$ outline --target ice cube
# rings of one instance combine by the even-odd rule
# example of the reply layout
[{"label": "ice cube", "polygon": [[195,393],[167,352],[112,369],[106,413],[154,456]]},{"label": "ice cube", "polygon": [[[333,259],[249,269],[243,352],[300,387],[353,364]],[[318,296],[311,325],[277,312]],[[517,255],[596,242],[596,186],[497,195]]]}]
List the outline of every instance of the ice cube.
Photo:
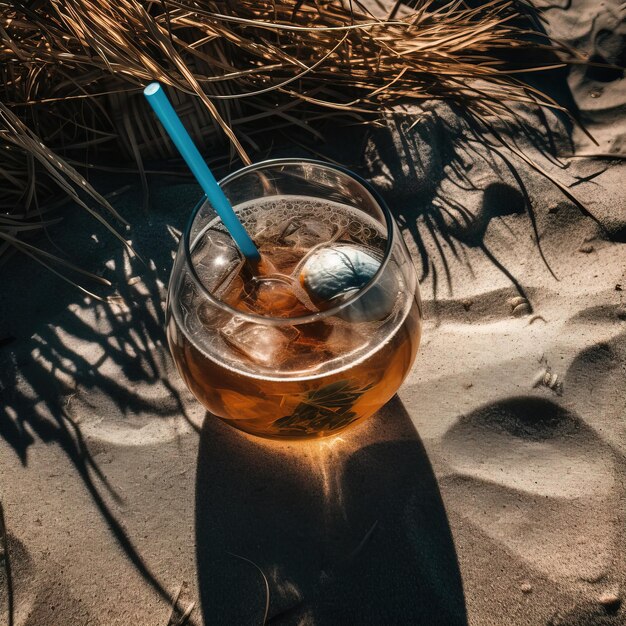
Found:
[{"label": "ice cube", "polygon": [[265,366],[278,366],[290,356],[290,345],[298,336],[298,331],[292,326],[273,326],[246,321],[233,317],[221,330],[221,335],[226,343],[254,363]]},{"label": "ice cube", "polygon": [[316,310],[308,308],[305,305],[299,298],[296,289],[302,289],[294,280],[292,285],[287,279],[266,277],[257,279],[258,282],[254,296],[253,308],[258,314],[276,317],[290,318],[306,315]]},{"label": "ice cube", "polygon": [[347,357],[352,354],[357,352],[367,345],[372,338],[358,331],[352,324],[342,322],[332,324],[330,332],[325,342],[327,350],[334,355]]},{"label": "ice cube", "polygon": [[201,282],[210,292],[223,291],[238,273],[243,261],[241,254],[232,239],[227,233],[217,230],[208,230],[202,237],[200,242],[196,245],[192,253],[192,261],[197,274]]},{"label": "ice cube", "polygon": [[230,314],[209,301],[203,300],[198,305],[196,313],[198,324],[189,330],[203,334],[208,333],[213,334],[215,330],[222,327],[230,318]]},{"label": "ice cube", "polygon": [[296,248],[303,249],[308,249],[318,244],[331,241],[336,233],[337,227],[333,225],[319,220],[310,219],[312,220],[303,219],[291,223],[286,229],[283,240],[290,245]]},{"label": "ice cube", "polygon": [[262,247],[262,260],[259,268],[259,272],[264,275],[269,275],[277,273],[290,274],[302,257],[302,252],[293,248],[282,246],[272,246]]}]

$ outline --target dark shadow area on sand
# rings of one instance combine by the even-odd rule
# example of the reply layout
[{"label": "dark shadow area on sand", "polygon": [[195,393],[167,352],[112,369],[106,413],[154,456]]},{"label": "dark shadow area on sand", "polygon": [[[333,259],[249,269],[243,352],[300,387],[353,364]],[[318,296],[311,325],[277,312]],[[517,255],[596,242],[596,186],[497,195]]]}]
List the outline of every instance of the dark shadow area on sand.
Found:
[{"label": "dark shadow area on sand", "polygon": [[396,396],[376,417],[341,436],[315,442],[276,443],[242,435],[208,414],[200,437],[196,490],[196,535],[198,576],[204,622],[208,624],[262,624],[266,599],[263,573],[268,579],[270,600],[267,624],[404,624],[460,626],[468,624],[458,562],[446,514],[429,459],[401,401]]},{"label": "dark shadow area on sand", "polygon": [[[0,317],[17,340],[0,347],[0,437],[17,456],[24,467],[28,467],[31,449],[37,441],[56,446],[64,453],[82,482],[93,503],[128,559],[144,579],[163,598],[169,601],[170,594],[147,565],[109,503],[110,499],[122,502],[93,456],[85,431],[99,411],[107,416],[107,421],[132,430],[150,421],[173,419],[187,415],[181,394],[170,382],[171,359],[167,350],[164,326],[163,285],[167,280],[171,264],[171,252],[176,245],[166,227],[172,220],[170,215],[159,215],[158,210],[134,231],[135,238],[147,261],[147,266],[135,265],[134,271],[141,280],[129,280],[128,255],[122,247],[105,239],[103,229],[98,229],[86,214],[78,213],[71,217],[71,228],[61,229],[55,242],[61,249],[71,249],[81,259],[96,257],[100,266],[107,260],[108,276],[116,282],[120,306],[85,300],[77,289],[58,281],[35,264],[21,263],[18,255],[6,266],[7,274],[15,273],[10,282],[5,276],[3,286],[10,295],[0,305]],[[137,191],[123,197],[121,203],[131,210],[140,203]],[[37,297],[33,298],[33,285],[37,285]],[[118,184],[111,180],[104,182],[111,186]]]},{"label": "dark shadow area on sand", "polygon": [[[11,563],[11,556],[9,550],[9,543],[5,523],[4,513],[2,504],[0,501],[0,601],[0,612],[1,619],[7,619],[6,626],[13,626],[14,622],[14,598],[13,579]],[[4,615],[5,609],[6,605],[6,615]]]},{"label": "dark shadow area on sand", "polygon": [[[156,207],[149,219],[138,220],[133,232],[134,242],[146,263],[129,262],[128,254],[85,214],[72,215],[65,228],[56,232],[55,245],[85,260],[85,267],[98,271],[113,282],[116,291],[106,290],[103,295],[115,294],[119,305],[85,299],[77,289],[58,280],[35,264],[21,263],[18,256],[6,270],[17,274],[17,279],[5,279],[1,287],[11,296],[0,304],[0,318],[6,317],[6,326],[16,341],[0,347],[0,436],[13,448],[23,465],[27,464],[28,450],[36,436],[47,442],[58,441],[72,455],[82,457],[90,464],[79,428],[74,424],[69,407],[75,396],[92,397],[96,394],[107,398],[111,413],[127,416],[144,412],[164,418],[185,413],[180,395],[169,383],[166,371],[170,361],[165,338],[164,286],[168,279],[176,243],[167,226],[174,221],[170,211],[163,216]],[[168,387],[169,402],[140,397],[133,386],[134,382]],[[124,213],[136,211],[141,199],[137,188],[124,195],[116,203]],[[114,186],[114,179],[104,179],[101,187]],[[37,284],[36,298],[31,290]]]}]

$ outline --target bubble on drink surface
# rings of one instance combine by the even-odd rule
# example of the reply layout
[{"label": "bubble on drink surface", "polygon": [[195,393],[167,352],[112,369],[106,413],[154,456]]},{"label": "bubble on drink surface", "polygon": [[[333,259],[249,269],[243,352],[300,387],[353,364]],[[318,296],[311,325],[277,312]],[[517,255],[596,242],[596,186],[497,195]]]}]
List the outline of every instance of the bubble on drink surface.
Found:
[{"label": "bubble on drink surface", "polygon": [[[335,306],[355,295],[369,283],[379,270],[381,262],[367,250],[352,244],[342,243],[316,249],[307,258],[301,269],[300,280],[313,302],[326,308]],[[350,321],[357,322],[376,321],[385,319],[393,310],[399,287],[397,281],[391,272],[384,272],[380,278],[357,300],[340,312],[339,316]]]},{"label": "bubble on drink surface", "polygon": [[287,197],[255,202],[254,206],[238,206],[238,217],[248,232],[254,233],[255,242],[269,241],[299,248],[307,248],[330,240],[338,233],[346,231],[351,220],[349,216],[329,202],[298,197],[292,200]]}]

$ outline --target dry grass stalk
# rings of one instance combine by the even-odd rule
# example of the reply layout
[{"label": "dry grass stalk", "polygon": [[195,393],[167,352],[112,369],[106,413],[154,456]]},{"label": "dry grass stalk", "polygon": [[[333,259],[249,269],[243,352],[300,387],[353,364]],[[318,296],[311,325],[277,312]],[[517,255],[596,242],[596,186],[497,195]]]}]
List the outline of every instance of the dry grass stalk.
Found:
[{"label": "dry grass stalk", "polygon": [[172,600],[172,610],[168,621],[167,626],[185,626],[189,623],[189,619],[195,607],[195,602],[191,602],[184,611],[179,606],[179,600],[185,583],[182,582],[176,594]]},{"label": "dry grass stalk", "polygon": [[[68,162],[88,162],[122,150],[135,164],[147,189],[145,160],[173,157],[174,151],[139,94],[144,84],[155,79],[171,87],[174,100],[192,134],[205,148],[228,139],[232,150],[246,163],[259,147],[255,135],[282,127],[298,126],[320,136],[314,121],[340,115],[373,120],[401,101],[439,98],[455,102],[484,127],[484,119],[509,115],[515,102],[558,108],[549,98],[517,80],[515,72],[563,66],[557,54],[571,62],[580,62],[572,51],[548,41],[531,44],[522,28],[514,25],[516,4],[506,0],[491,0],[474,9],[457,0],[446,4],[422,0],[414,10],[396,6],[386,20],[373,15],[358,2],[283,0],[115,0],[43,0],[33,3],[0,1],[0,85],[0,175],[4,190],[0,195],[0,232],[17,239],[23,231],[43,227],[38,214],[41,201],[56,187],[91,211],[74,186],[86,191],[92,201],[111,213],[111,208]],[[518,59],[536,59],[511,65],[501,58],[504,51]],[[19,245],[3,236],[3,248]]]}]

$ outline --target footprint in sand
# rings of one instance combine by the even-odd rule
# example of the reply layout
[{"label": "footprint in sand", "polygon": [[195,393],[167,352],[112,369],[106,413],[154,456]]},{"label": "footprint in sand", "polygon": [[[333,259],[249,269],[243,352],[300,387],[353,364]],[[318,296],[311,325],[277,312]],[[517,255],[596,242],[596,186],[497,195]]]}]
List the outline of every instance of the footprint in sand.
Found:
[{"label": "footprint in sand", "polygon": [[444,455],[455,473],[441,482],[446,501],[468,520],[489,536],[552,579],[581,579],[592,583],[607,573],[611,563],[616,535],[614,506],[616,483],[616,458],[612,448],[575,414],[549,400],[531,397],[516,397],[482,407],[463,417],[444,434],[442,444]]},{"label": "footprint in sand", "polygon": [[[568,406],[585,417],[586,422],[608,443],[626,455],[626,396],[624,392],[626,388],[626,333],[621,333],[607,340],[595,344],[581,351],[569,366],[564,381],[564,387],[572,392],[567,394]],[[606,328],[621,329],[621,322],[614,317],[614,306],[589,308],[571,322],[602,325]],[[574,326],[573,331],[579,332]]]}]

